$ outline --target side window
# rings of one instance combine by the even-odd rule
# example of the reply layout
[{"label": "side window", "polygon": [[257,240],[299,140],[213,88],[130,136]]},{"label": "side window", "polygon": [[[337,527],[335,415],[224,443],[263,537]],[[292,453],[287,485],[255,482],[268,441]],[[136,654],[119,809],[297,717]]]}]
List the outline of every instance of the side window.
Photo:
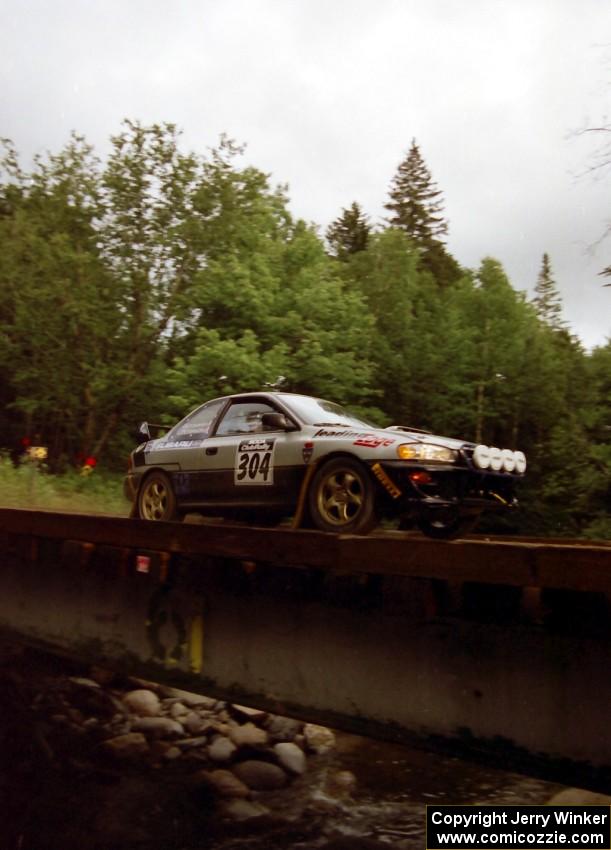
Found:
[{"label": "side window", "polygon": [[196,410],[173,430],[171,434],[171,440],[205,439],[208,435],[212,424],[222,407],[226,402],[225,398],[209,402]]},{"label": "side window", "polygon": [[272,406],[263,402],[237,402],[230,407],[221,421],[216,432],[216,436],[223,436],[261,433],[265,430],[262,425],[261,418],[264,413],[276,412]]}]

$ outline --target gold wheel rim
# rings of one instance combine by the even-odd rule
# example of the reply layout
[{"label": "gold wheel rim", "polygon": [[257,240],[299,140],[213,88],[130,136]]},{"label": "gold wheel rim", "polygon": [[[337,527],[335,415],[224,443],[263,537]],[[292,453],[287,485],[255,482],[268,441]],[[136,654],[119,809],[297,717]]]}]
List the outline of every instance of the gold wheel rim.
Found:
[{"label": "gold wheel rim", "polygon": [[168,489],[162,481],[155,479],[146,484],[141,498],[142,511],[144,518],[148,520],[159,521],[163,520],[167,514],[168,501],[169,499]]},{"label": "gold wheel rim", "polygon": [[363,482],[359,475],[350,469],[338,469],[329,474],[320,482],[316,496],[316,501],[319,514],[327,523],[339,527],[347,525],[356,519],[363,508],[365,500],[365,495]]}]

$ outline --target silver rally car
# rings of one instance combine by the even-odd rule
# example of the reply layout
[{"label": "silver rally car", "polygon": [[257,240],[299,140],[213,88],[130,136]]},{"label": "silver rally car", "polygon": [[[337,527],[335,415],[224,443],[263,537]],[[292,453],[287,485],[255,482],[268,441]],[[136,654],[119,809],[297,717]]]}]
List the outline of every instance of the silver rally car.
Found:
[{"label": "silver rally car", "polygon": [[526,460],[523,452],[480,445],[399,426],[381,429],[353,416],[338,404],[307,396],[281,392],[255,392],[214,399],[197,408],[160,438],[152,439],[148,424],[140,426],[147,440],[131,453],[124,491],[133,504],[132,515],[149,520],[166,521],[179,519],[189,511],[245,519],[256,523],[270,523],[292,515],[295,524],[333,532],[366,534],[383,518],[399,518],[401,528],[416,526],[429,536],[448,540],[468,531],[483,510],[515,505],[514,485],[525,473]]}]

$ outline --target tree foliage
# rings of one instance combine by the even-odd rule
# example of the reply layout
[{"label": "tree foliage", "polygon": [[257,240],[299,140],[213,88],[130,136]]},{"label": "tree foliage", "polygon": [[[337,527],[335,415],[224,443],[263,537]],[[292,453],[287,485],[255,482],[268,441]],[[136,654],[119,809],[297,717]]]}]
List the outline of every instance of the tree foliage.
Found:
[{"label": "tree foliage", "polygon": [[325,244],[315,229],[290,215],[285,188],[271,186],[267,174],[242,163],[242,148],[225,137],[205,155],[182,151],[180,134],[172,124],[146,126],[128,120],[111,140],[110,154],[103,163],[83,138],[74,135],[61,152],[38,158],[27,173],[8,144],[0,166],[0,443],[9,449],[25,433],[47,444],[55,469],[96,453],[108,467],[121,466],[139,419],[172,422],[205,399],[225,393],[256,389],[283,374],[289,389],[336,399],[383,424],[398,423],[525,451],[531,466],[523,488],[524,510],[502,521],[504,530],[555,534],[610,535],[611,343],[588,354],[566,329],[548,255],[544,254],[532,301],[514,289],[499,261],[486,257],[477,269],[464,271],[447,251],[441,197],[415,141],[395,175],[387,208],[392,212],[389,226],[373,229],[358,203],[343,210],[327,231]]},{"label": "tree foliage", "polygon": [[535,286],[533,302],[539,319],[551,328],[557,330],[562,330],[566,326],[562,320],[562,302],[553,275],[549,255],[544,252],[540,271]]},{"label": "tree foliage", "polygon": [[326,237],[330,247],[331,254],[340,260],[347,260],[351,255],[366,250],[372,229],[367,218],[358,203],[353,202],[349,208],[343,210],[341,215],[331,223],[326,232]]}]

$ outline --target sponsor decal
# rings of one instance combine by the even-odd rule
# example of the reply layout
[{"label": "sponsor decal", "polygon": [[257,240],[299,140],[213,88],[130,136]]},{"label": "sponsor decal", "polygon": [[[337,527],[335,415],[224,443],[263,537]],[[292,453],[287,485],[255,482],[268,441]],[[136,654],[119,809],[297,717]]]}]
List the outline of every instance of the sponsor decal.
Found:
[{"label": "sponsor decal", "polygon": [[313,452],[314,444],[310,441],[303,444],[302,452],[303,460],[306,465],[310,462]]},{"label": "sponsor decal", "polygon": [[369,433],[362,433],[352,430],[330,430],[325,428],[321,428],[312,436],[317,437],[350,438],[355,438],[353,445],[358,446],[372,448],[377,448],[381,446],[390,446],[396,442],[396,438],[384,437],[379,436]]},{"label": "sponsor decal", "polygon": [[276,440],[272,438],[262,438],[257,437],[241,441],[237,448],[234,471],[234,485],[273,485],[273,458]]},{"label": "sponsor decal", "polygon": [[179,440],[175,441],[160,442],[157,447],[159,449],[190,448],[200,446],[203,442],[200,440]]},{"label": "sponsor decal", "polygon": [[391,496],[394,500],[401,496],[402,492],[394,483],[378,462],[371,466],[372,471],[378,480]]},{"label": "sponsor decal", "polygon": [[322,428],[314,434],[314,437],[354,437],[358,436],[358,432],[351,430],[335,431]]},{"label": "sponsor decal", "polygon": [[395,439],[381,437],[371,434],[360,434],[353,445],[370,448],[387,447],[395,443]]}]

